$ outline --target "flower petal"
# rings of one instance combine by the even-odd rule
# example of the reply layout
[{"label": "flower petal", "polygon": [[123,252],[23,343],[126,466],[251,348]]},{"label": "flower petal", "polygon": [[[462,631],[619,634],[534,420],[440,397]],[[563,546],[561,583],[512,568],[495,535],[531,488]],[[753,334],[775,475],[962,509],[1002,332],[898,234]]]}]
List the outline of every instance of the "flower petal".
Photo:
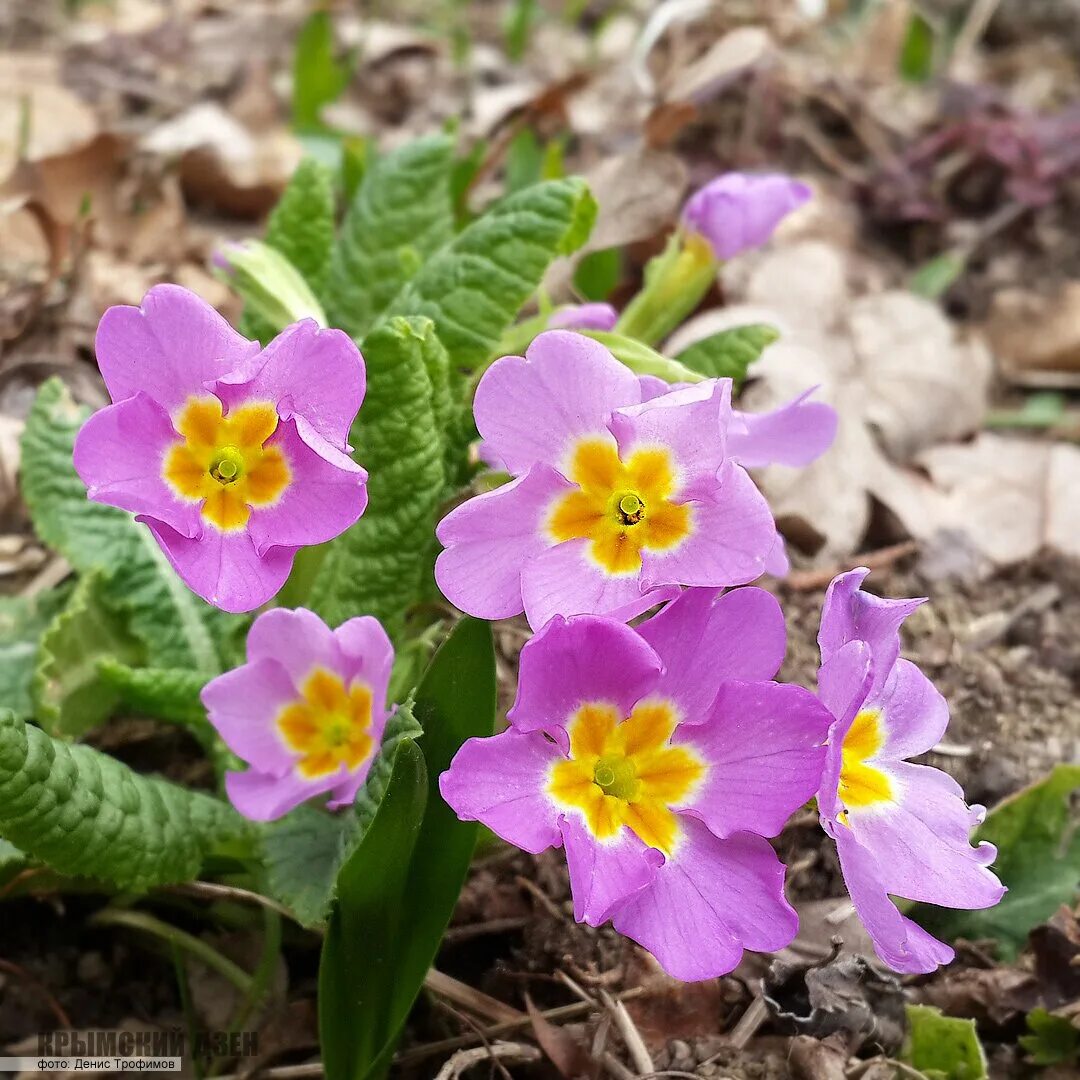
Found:
[{"label": "flower petal", "polygon": [[640,635],[655,649],[666,669],[656,692],[679,705],[682,723],[696,723],[705,720],[721,683],[727,680],[762,681],[773,679],[782,662],[786,645],[786,631],[782,612],[776,598],[759,588],[738,588],[717,598],[715,589],[691,588],[637,628]]},{"label": "flower petal", "polygon": [[360,616],[348,620],[333,631],[343,660],[342,674],[347,682],[360,676],[372,689],[372,735],[377,744],[381,739],[387,716],[386,696],[395,656],[393,645],[379,620],[372,616]]},{"label": "flower petal", "polygon": [[741,831],[769,837],[778,835],[791,815],[819,790],[825,758],[825,743],[832,717],[813,694],[801,687],[765,682],[724,682],[704,723],[679,726],[671,742],[689,746],[708,765],[703,781],[683,808],[691,810],[722,838]]},{"label": "flower petal", "polygon": [[623,717],[628,716],[636,702],[654,687],[662,670],[662,663],[650,646],[631,628],[610,619],[583,615],[570,618],[555,617],[523,646],[520,656],[517,698],[507,717],[516,729],[523,732],[544,731],[567,747],[566,723],[584,702],[604,702],[614,705]]},{"label": "flower petal", "polygon": [[474,399],[474,413],[479,433],[511,473],[520,474],[539,462],[558,467],[572,443],[584,436],[605,434],[611,410],[640,401],[637,377],[615,359],[605,347],[587,337],[564,330],[551,330],[536,336],[524,357],[504,357],[494,362],[480,380]]},{"label": "flower petal", "polygon": [[561,843],[558,821],[559,811],[546,790],[551,769],[562,757],[558,747],[538,732],[524,734],[512,728],[498,735],[467,740],[457,752],[448,770],[441,775],[439,784],[442,797],[462,820],[481,822],[506,841],[534,854]]},{"label": "flower petal", "polygon": [[653,884],[616,911],[613,920],[615,929],[646,947],[670,976],[685,981],[696,981],[723,975],[737,967],[744,949],[772,951],[785,947],[794,937],[799,923],[796,914],[784,897],[784,868],[767,840],[741,832],[727,839],[716,838],[703,823],[685,814],[679,816],[684,838],[674,855],[657,872]]},{"label": "flower petal", "polygon": [[247,763],[260,772],[281,777],[291,769],[296,759],[280,737],[276,721],[281,710],[296,700],[297,692],[287,672],[276,659],[263,658],[226,672],[207,683],[200,695],[211,722],[229,748]]},{"label": "flower petal", "polygon": [[592,302],[562,307],[555,310],[548,319],[547,329],[593,330],[608,331],[613,329],[618,320],[618,314],[612,305],[602,302]]},{"label": "flower petal", "polygon": [[349,431],[365,395],[366,375],[363,357],[348,335],[337,329],[321,329],[313,319],[305,319],[286,328],[265,347],[242,382],[229,379],[217,389],[229,406],[248,399],[273,401],[282,419],[301,416],[315,432],[340,451],[347,451]]},{"label": "flower petal", "polygon": [[894,665],[891,676],[874,704],[881,708],[886,741],[879,755],[883,757],[899,759],[912,757],[926,752],[939,742],[946,730],[949,720],[948,706],[944,698],[925,674],[913,662],[900,658]]},{"label": "flower petal", "polygon": [[140,307],[113,306],[104,313],[97,329],[95,345],[98,364],[113,402],[123,401],[141,390],[172,414],[191,396],[203,392],[208,384],[238,370],[245,370],[259,351],[259,345],[242,337],[208,304],[192,292],[177,285],[165,284],[150,288]]},{"label": "flower petal", "polygon": [[877,955],[895,971],[913,974],[933,972],[939,965],[950,962],[955,954],[952,948],[935,938],[898,911],[881,882],[878,860],[841,826],[836,836],[837,847],[842,874],[853,904],[874,945]]},{"label": "flower petal", "polygon": [[869,693],[872,698],[884,685],[900,652],[899,626],[925,599],[887,599],[862,591],[861,584],[870,572],[868,568],[862,567],[837,576],[829,585],[823,605],[818,640],[823,664],[849,641],[858,640],[868,642],[873,659],[873,678]]},{"label": "flower petal", "polygon": [[872,678],[872,663],[869,646],[865,642],[852,641],[833,654],[821,667],[818,674],[818,697],[836,720],[829,733],[829,742],[818,802],[822,815],[828,819],[834,818],[839,809],[837,796],[842,758],[843,741],[857,714],[865,702]]},{"label": "flower petal", "polygon": [[275,820],[314,796],[327,792],[343,781],[343,773],[333,773],[313,781],[302,778],[294,770],[280,777],[265,774],[252,769],[245,772],[228,772],[225,778],[226,793],[234,806],[242,815],[253,821],[268,821]]},{"label": "flower petal", "polygon": [[166,523],[185,536],[198,536],[202,525],[197,503],[179,499],[163,479],[163,461],[170,448],[181,441],[166,410],[144,392],[139,391],[125,400],[97,411],[85,423],[77,434],[73,455],[75,469],[87,487],[89,498],[135,513],[148,514]]},{"label": "flower petal", "polygon": [[149,527],[171,564],[189,588],[208,602],[232,614],[251,611],[270,600],[281,588],[288,577],[297,548],[292,547],[275,547],[259,554],[247,530],[225,533],[206,527],[199,539],[185,537],[167,524],[147,515],[141,515],[136,519]]},{"label": "flower petal", "polygon": [[671,455],[676,467],[676,497],[683,497],[687,490],[703,480],[711,484],[724,462],[726,433],[731,417],[731,379],[715,379],[676,390],[640,404],[622,408],[614,412],[610,426],[618,442],[621,460],[626,461],[636,449],[662,447]]},{"label": "flower petal", "polygon": [[800,467],[808,465],[826,451],[835,439],[838,423],[836,411],[826,403],[807,400],[818,387],[813,387],[787,404],[767,413],[758,414],[735,411],[727,446],[729,455],[746,468],[763,467],[772,464]]},{"label": "flower petal", "polygon": [[971,830],[983,819],[982,808],[968,807],[958,784],[945,773],[927,766],[901,762],[882,767],[896,787],[895,802],[849,811],[847,818],[852,836],[863,847],[873,852],[879,867],[880,880],[888,893],[909,899],[952,908],[977,909],[993,906],[1004,896],[1005,888],[987,867],[997,855],[994,846],[985,842],[973,848],[970,843]]},{"label": "flower petal", "polygon": [[342,646],[337,636],[318,615],[304,608],[295,609],[275,608],[257,616],[247,636],[247,655],[250,663],[269,658],[281,664],[299,693],[311,672],[319,667],[342,677],[349,673]]},{"label": "flower petal", "polygon": [[472,498],[448,514],[435,531],[445,549],[436,560],[435,577],[442,592],[455,606],[481,619],[509,618],[523,611],[522,588],[523,566],[547,549],[552,541],[544,532],[544,523],[554,499],[574,486],[548,465],[537,464],[523,476],[495,490]]},{"label": "flower petal", "polygon": [[359,519],[367,506],[366,471],[342,454],[335,462],[327,461],[301,438],[294,421],[281,421],[266,445],[281,449],[292,476],[276,501],[269,505],[253,506],[248,530],[260,554],[273,546],[301,547],[325,542],[341,534]]},{"label": "flower petal", "polygon": [[776,529],[768,503],[745,471],[730,460],[722,466],[718,480],[699,488],[694,500],[686,504],[691,508],[690,534],[679,545],[667,551],[642,551],[642,578],[649,585],[672,583],[696,586],[720,586],[746,584],[762,575],[776,539]]},{"label": "flower petal", "polygon": [[559,824],[569,872],[575,919],[595,927],[605,923],[621,905],[650,885],[664,860],[662,853],[645,845],[629,828],[622,828],[616,836],[606,841],[596,840],[576,814],[560,817]]}]

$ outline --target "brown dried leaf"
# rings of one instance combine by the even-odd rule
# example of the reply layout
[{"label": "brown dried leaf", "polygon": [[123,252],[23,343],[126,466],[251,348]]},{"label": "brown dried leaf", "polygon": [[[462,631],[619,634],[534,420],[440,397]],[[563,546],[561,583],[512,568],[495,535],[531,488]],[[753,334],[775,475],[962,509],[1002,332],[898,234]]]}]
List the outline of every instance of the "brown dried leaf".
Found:
[{"label": "brown dried leaf", "polygon": [[534,1035],[544,1053],[562,1076],[570,1080],[589,1075],[592,1070],[592,1062],[586,1048],[564,1027],[557,1026],[546,1019],[533,1003],[530,997],[526,992],[525,1002]]}]

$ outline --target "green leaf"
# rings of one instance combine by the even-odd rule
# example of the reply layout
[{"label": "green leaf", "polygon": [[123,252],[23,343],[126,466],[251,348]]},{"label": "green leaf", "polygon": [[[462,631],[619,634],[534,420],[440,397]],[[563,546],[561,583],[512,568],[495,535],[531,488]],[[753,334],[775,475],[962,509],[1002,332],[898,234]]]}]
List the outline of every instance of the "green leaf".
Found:
[{"label": "green leaf", "polygon": [[109,881],[124,889],[138,889],[195,878],[210,854],[246,855],[251,828],[230,806],[212,797],[134,772],[126,765],[90,747],[56,740],[5,711],[0,713],[0,835],[26,853],[63,874]]},{"label": "green leaf", "polygon": [[710,336],[690,346],[676,357],[684,365],[709,378],[729,377],[733,379],[737,386],[745,379],[748,367],[758,358],[766,347],[778,339],[780,333],[772,327],[762,324],[751,324],[730,329]]},{"label": "green leaf", "polygon": [[133,712],[183,727],[196,739],[214,766],[219,778],[229,769],[242,768],[242,763],[226,746],[210,723],[200,698],[200,693],[207,680],[203,675],[183,669],[166,669],[129,666],[112,657],[107,657],[97,662],[101,681],[113,690],[122,706]]},{"label": "green leaf", "polygon": [[505,167],[505,190],[510,194],[521,190],[540,181],[544,162],[544,149],[534,131],[528,127],[524,127],[514,135],[507,148]]},{"label": "green leaf", "polygon": [[1080,830],[1070,801],[1080,788],[1080,765],[1059,764],[1048,776],[996,805],[976,833],[975,840],[993,842],[999,851],[993,868],[1009,890],[996,907],[972,912],[915,905],[909,914],[931,932],[951,940],[961,936],[969,939],[996,938],[1004,958],[1012,958],[1024,944],[1030,930],[1050,917],[1061,904],[1074,902],[1080,882]]},{"label": "green leaf", "polygon": [[109,602],[130,619],[130,629],[146,646],[150,665],[190,668],[212,675],[223,669],[220,647],[237,618],[218,611],[193,594],[175,573],[147,527],[136,522],[131,514],[88,500],[85,487],[72,466],[72,452],[75,435],[90,411],[75,404],[63,383],[57,377],[44,382],[33,404],[22,440],[22,491],[39,537],[62,554],[77,569],[85,573],[101,568],[109,574]]},{"label": "green leaf", "polygon": [[1019,409],[999,410],[992,410],[984,417],[984,426],[991,428],[1050,428],[1062,423],[1065,419],[1066,411],[1066,399],[1063,393],[1056,391],[1043,391],[1028,395]]},{"label": "green leaf", "polygon": [[130,664],[138,662],[144,650],[128,631],[124,623],[107,605],[103,596],[105,580],[102,571],[95,571],[81,578],[64,610],[57,615],[42,637],[32,686],[37,720],[48,733],[59,737],[78,738],[110,717],[120,701],[117,691],[100,676],[99,663],[103,658],[115,657]]},{"label": "green leaf", "polygon": [[933,27],[923,15],[916,11],[910,16],[899,59],[899,70],[902,77],[909,82],[924,82],[930,79],[934,72],[934,63],[936,47],[936,35]]},{"label": "green leaf", "polygon": [[363,1080],[376,1074],[395,1016],[393,987],[398,976],[396,957],[399,948],[413,933],[408,910],[423,899],[407,895],[410,858],[419,833],[428,791],[424,758],[416,744],[408,740],[400,745],[386,795],[361,844],[343,866],[338,878],[338,894],[324,940],[319,972],[318,1012],[323,1066],[327,1080]]},{"label": "green leaf", "polygon": [[703,381],[705,376],[677,360],[672,360],[639,341],[614,332],[587,330],[582,332],[606,346],[617,359],[636,374],[655,376],[672,383],[694,383]]},{"label": "green leaf", "polygon": [[368,169],[345,218],[337,244],[333,249],[325,292],[326,308],[331,324],[361,338],[428,257],[449,241],[454,228],[450,188],[454,144],[450,138],[440,135],[414,141],[380,159]]},{"label": "green leaf", "polygon": [[334,897],[338,872],[364,836],[364,832],[376,814],[389,782],[397,748],[404,741],[420,737],[421,730],[408,703],[399,707],[387,724],[380,749],[355,806],[332,814],[311,804],[305,804],[264,828],[259,836],[267,892],[289,908],[301,924],[311,927],[324,922]]},{"label": "green leaf", "polygon": [[914,273],[908,281],[909,290],[928,299],[937,300],[947,292],[966,270],[967,257],[962,250],[944,252],[921,265]]},{"label": "green leaf", "polygon": [[292,109],[294,127],[300,132],[319,132],[328,130],[321,118],[321,108],[337,99],[348,84],[352,70],[352,57],[340,63],[336,58],[333,27],[330,15],[325,11],[316,11],[306,20],[297,37],[293,60],[293,86]]},{"label": "green leaf", "polygon": [[25,719],[33,715],[34,708],[31,696],[31,683],[37,664],[40,638],[51,621],[68,598],[69,590],[64,587],[46,591],[33,597],[5,596],[0,598],[0,700],[17,715]]},{"label": "green leaf", "polygon": [[426,316],[434,321],[437,334],[448,351],[453,371],[477,368],[487,360],[522,306],[535,290],[555,256],[572,253],[585,242],[595,220],[597,206],[585,183],[579,177],[541,183],[508,197],[479,218],[431,258],[390,304],[389,314]]},{"label": "green leaf", "polygon": [[363,517],[348,531],[325,546],[322,561],[309,592],[308,605],[333,626],[359,612],[378,616],[393,639],[401,636],[406,612],[420,594],[437,509],[444,486],[442,438],[435,416],[431,378],[426,365],[435,331],[428,320],[395,318],[370,333],[363,344],[368,380],[365,402],[350,434],[359,461],[367,468],[369,505]]},{"label": "green leaf", "polygon": [[944,1080],[984,1080],[987,1076],[987,1062],[977,1035],[974,1021],[947,1017],[933,1006],[907,1005],[908,1034],[901,1059],[928,1076],[940,1077]]},{"label": "green leaf", "polygon": [[[264,239],[267,246],[284,256],[306,282],[316,297],[321,296],[326,281],[334,239],[335,207],[332,170],[309,156],[301,161],[269,218]],[[239,329],[246,336],[265,343],[283,328],[258,315],[255,311],[246,307]]]},{"label": "green leaf", "polygon": [[1017,1041],[1028,1054],[1031,1063],[1038,1066],[1062,1065],[1075,1063],[1080,1055],[1080,1031],[1065,1017],[1053,1014],[1042,1008],[1036,1008],[1027,1015],[1027,1025],[1031,1034],[1019,1037]]},{"label": "green leaf", "polygon": [[588,253],[580,260],[574,274],[573,280],[575,289],[588,301],[605,301],[618,284],[622,276],[623,266],[623,257],[621,248],[608,248]]}]

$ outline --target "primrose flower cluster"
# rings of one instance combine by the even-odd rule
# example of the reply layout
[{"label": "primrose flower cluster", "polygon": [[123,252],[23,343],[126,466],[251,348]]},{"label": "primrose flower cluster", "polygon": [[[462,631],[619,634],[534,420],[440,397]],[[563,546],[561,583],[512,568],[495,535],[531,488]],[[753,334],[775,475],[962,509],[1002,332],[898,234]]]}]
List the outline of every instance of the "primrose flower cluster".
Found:
[{"label": "primrose flower cluster", "polygon": [[[490,621],[524,614],[534,633],[521,652],[517,695],[503,732],[466,741],[439,782],[443,798],[463,820],[478,821],[526,852],[564,849],[576,918],[595,927],[609,920],[680,980],[705,979],[734,970],[746,949],[771,952],[791,943],[798,918],[785,895],[785,869],[771,843],[797,809],[815,798],[824,832],[835,842],[845,883],[881,960],[902,972],[928,972],[953,953],[899,911],[891,896],[963,909],[992,906],[1005,890],[988,868],[995,849],[968,840],[981,815],[946,774],[906,760],[930,749],[946,730],[948,707],[925,675],[900,655],[900,626],[921,600],[884,600],[862,590],[866,569],[840,575],[829,588],[821,616],[819,693],[776,681],[787,643],[783,614],[773,595],[749,583],[787,570],[785,548],[767,503],[746,470],[765,465],[805,466],[830,447],[838,420],[809,393],[766,415],[736,411],[729,378],[678,386],[634,374],[585,330],[610,330],[621,317],[606,304],[558,310],[521,356],[500,357],[480,377],[472,404],[484,460],[510,481],[453,509],[438,524],[437,584],[460,610]],[[297,548],[332,539],[364,513],[366,473],[349,455],[346,436],[364,395],[364,361],[347,336],[305,321],[288,328],[264,349],[238,336],[207,306],[182,289],[161,285],[138,308],[112,308],[99,329],[97,354],[114,403],[87,421],[75,448],[76,466],[94,498],[137,513],[190,587],[227,611],[251,610],[269,600],[285,580]],[[377,756],[393,705],[387,698],[395,651],[378,621],[361,613],[333,630],[311,611],[273,609],[253,621],[245,664],[210,681],[202,695],[211,723],[247,768],[227,775],[226,793],[249,819],[272,820],[314,797],[332,810],[352,805]],[[786,177],[731,174],[704,188],[686,205],[679,242],[711,266],[765,239],[809,193]]]}]

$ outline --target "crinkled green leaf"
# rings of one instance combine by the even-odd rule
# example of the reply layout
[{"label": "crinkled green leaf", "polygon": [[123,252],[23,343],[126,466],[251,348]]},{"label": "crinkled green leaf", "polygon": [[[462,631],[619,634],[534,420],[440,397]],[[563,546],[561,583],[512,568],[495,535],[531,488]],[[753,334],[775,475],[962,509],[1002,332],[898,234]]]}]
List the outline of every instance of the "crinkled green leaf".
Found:
[{"label": "crinkled green leaf", "polygon": [[109,603],[130,618],[130,629],[146,645],[150,664],[168,667],[189,667],[212,675],[223,669],[220,646],[237,619],[213,608],[192,593],[177,576],[146,526],[136,523],[131,514],[89,500],[71,461],[75,435],[90,411],[77,405],[62,382],[54,377],[42,385],[29,416],[22,441],[22,490],[39,536],[82,572],[101,569],[109,573]]},{"label": "crinkled green leaf", "polygon": [[215,854],[245,855],[251,828],[230,806],[212,797],[134,772],[126,765],[90,747],[56,740],[5,711],[0,713],[0,836],[62,874],[106,880],[129,890],[194,879],[208,856]]},{"label": "crinkled green leaf", "polygon": [[267,892],[290,909],[303,925],[311,926],[324,922],[334,895],[338,871],[357,846],[375,815],[388,785],[397,748],[403,740],[419,738],[421,731],[410,706],[401,705],[387,723],[380,751],[354,807],[332,814],[311,804],[305,804],[264,828],[260,840]]},{"label": "crinkled green leaf", "polygon": [[34,712],[31,694],[31,683],[36,666],[41,636],[68,598],[69,590],[65,587],[45,591],[33,597],[10,596],[0,597],[0,702],[19,716],[30,719]]},{"label": "crinkled green leaf", "polygon": [[1062,1065],[1076,1063],[1080,1055],[1080,1032],[1068,1018],[1050,1013],[1045,1008],[1036,1008],[1027,1015],[1027,1025],[1031,1034],[1019,1037],[1017,1042],[1027,1053],[1031,1063],[1038,1066]]},{"label": "crinkled green leaf", "polygon": [[453,371],[475,368],[488,359],[522,306],[537,288],[553,258],[576,250],[587,238],[595,220],[596,202],[580,177],[545,182],[507,197],[478,219],[432,257],[392,301],[389,315],[422,315],[434,320],[437,334],[449,353]]},{"label": "crinkled green leaf", "polygon": [[318,1003],[322,1063],[327,1080],[372,1080],[381,1075],[387,1030],[396,1026],[396,1002],[389,990],[396,982],[397,949],[413,934],[409,919],[410,901],[423,901],[409,895],[407,882],[413,848],[420,831],[428,790],[424,758],[415,742],[405,740],[396,753],[392,776],[379,810],[361,842],[341,868],[337,884],[337,898],[331,913],[320,961]]},{"label": "crinkled green leaf", "polygon": [[[286,257],[305,280],[315,296],[321,296],[327,277],[334,240],[335,206],[332,171],[311,157],[301,161],[269,218],[264,239],[266,244]],[[247,337],[266,342],[283,328],[272,324],[246,308],[239,329]]]},{"label": "crinkled green leaf", "polygon": [[326,545],[306,603],[333,626],[358,613],[377,615],[393,638],[400,636],[406,610],[419,596],[434,526],[434,517],[444,485],[442,442],[434,414],[431,382],[424,355],[435,332],[429,320],[394,318],[368,335],[363,344],[367,367],[367,397],[349,436],[359,461],[368,469],[368,506],[364,516],[345,533]]},{"label": "crinkled green leaf", "polygon": [[325,304],[330,322],[358,338],[366,334],[406,282],[416,273],[425,259],[449,241],[454,228],[450,189],[453,154],[453,140],[441,135],[413,141],[377,161],[367,171],[344,220],[338,241],[333,251],[325,292]]},{"label": "crinkled green leaf", "polygon": [[925,1075],[947,1080],[984,1080],[987,1076],[987,1062],[977,1035],[974,1021],[945,1016],[939,1009],[930,1006],[906,1005],[908,1034],[901,1059]]},{"label": "crinkled green leaf", "polygon": [[688,347],[676,357],[680,363],[709,378],[729,377],[738,385],[745,379],[748,367],[759,357],[764,349],[779,338],[779,332],[766,324],[751,324],[730,329],[710,336]]},{"label": "crinkled green leaf", "polygon": [[112,657],[106,657],[98,662],[99,677],[116,695],[122,707],[136,713],[171,723],[184,728],[197,740],[220,776],[228,769],[242,768],[242,763],[226,746],[209,721],[199,695],[207,680],[204,675],[184,669],[166,669],[129,666]]},{"label": "crinkled green leaf", "polygon": [[995,907],[973,911],[943,909],[916,904],[909,914],[931,932],[950,940],[961,936],[968,939],[993,938],[999,942],[999,952],[1008,959],[1014,956],[1024,944],[1030,930],[1050,917],[1062,903],[1073,903],[1080,887],[1080,818],[1076,802],[1080,788],[1080,765],[1060,764],[1045,778],[997,804],[977,831],[974,839],[994,843],[999,850],[993,868],[1009,890]]},{"label": "crinkled green leaf", "polygon": [[99,663],[103,658],[115,658],[128,663],[138,663],[143,653],[141,645],[128,631],[123,620],[105,603],[104,594],[105,578],[100,570],[82,576],[65,608],[54,619],[42,637],[33,682],[36,719],[47,732],[58,737],[77,738],[108,719],[120,701],[117,691],[100,676]]}]

